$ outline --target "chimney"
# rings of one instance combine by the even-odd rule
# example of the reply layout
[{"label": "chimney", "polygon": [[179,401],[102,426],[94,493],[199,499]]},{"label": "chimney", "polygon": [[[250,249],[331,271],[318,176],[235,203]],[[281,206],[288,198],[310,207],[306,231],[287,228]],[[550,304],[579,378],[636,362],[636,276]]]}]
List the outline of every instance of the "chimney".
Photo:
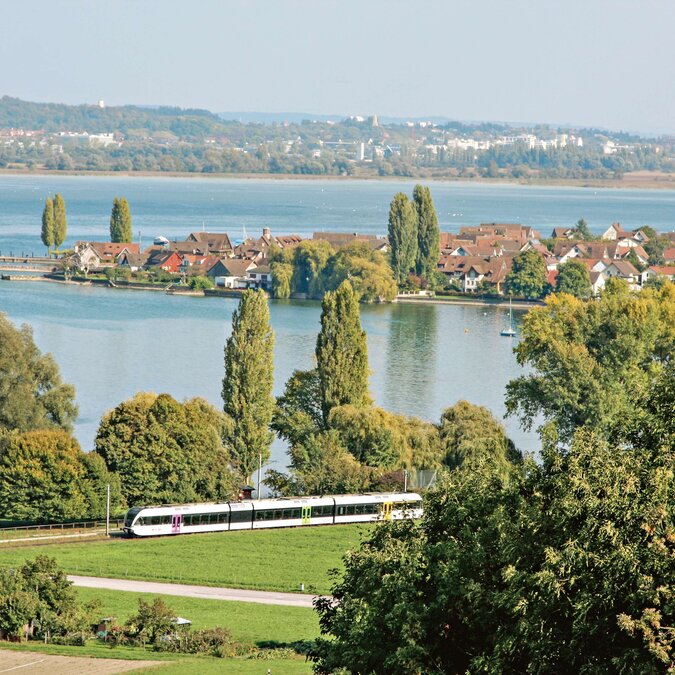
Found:
[{"label": "chimney", "polygon": [[268,227],[264,227],[263,230],[263,237],[266,238],[271,238],[271,229]]}]

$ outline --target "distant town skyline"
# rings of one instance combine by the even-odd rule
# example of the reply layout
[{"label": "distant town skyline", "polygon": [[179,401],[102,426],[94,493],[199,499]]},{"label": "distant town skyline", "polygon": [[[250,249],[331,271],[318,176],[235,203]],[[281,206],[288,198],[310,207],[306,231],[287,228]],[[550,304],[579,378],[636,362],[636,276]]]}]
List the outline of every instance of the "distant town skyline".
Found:
[{"label": "distant town skyline", "polygon": [[675,19],[675,4],[662,0],[638,4],[631,0],[569,0],[565,3],[530,0],[459,0],[455,2],[395,0],[341,1],[202,0],[191,4],[170,0],[118,0],[112,3],[101,0],[26,0],[5,5],[0,30],[0,56],[5,65],[0,93],[32,101],[94,104],[101,98],[109,105],[170,105],[203,108],[213,111],[290,112],[340,116],[354,114],[406,118],[434,118],[593,127],[654,134],[675,132],[675,44],[670,35]]}]

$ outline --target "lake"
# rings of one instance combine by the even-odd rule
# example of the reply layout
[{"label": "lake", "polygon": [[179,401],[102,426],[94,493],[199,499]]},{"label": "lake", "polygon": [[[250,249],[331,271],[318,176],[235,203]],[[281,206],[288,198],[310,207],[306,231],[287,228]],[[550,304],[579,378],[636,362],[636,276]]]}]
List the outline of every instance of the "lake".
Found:
[{"label": "lake", "polygon": [[[91,449],[99,421],[103,413],[140,390],[166,392],[179,399],[201,395],[219,407],[225,342],[236,300],[169,296],[158,293],[27,282],[0,282],[0,309],[14,321],[31,323],[39,347],[55,356],[65,380],[76,385],[80,415],[75,432],[85,450]],[[140,230],[145,245],[158,234],[181,239],[194,229],[226,230],[240,239],[243,231],[257,236],[265,225],[274,232],[307,235],[318,229],[385,234],[389,201],[397,190],[412,191],[413,181],[264,180],[116,177],[0,176],[0,252],[43,251],[39,240],[40,218],[46,194],[62,193],[67,203],[70,244],[78,239],[107,239],[110,207],[114,196],[126,196],[130,201],[135,233]],[[489,407],[498,418],[504,414],[504,386],[522,372],[512,353],[513,341],[498,334],[508,321],[508,310],[468,306],[394,304],[362,307],[362,324],[368,334],[372,393],[378,406],[437,422],[442,409],[462,399]],[[648,224],[665,231],[675,223],[675,191],[607,190],[456,183],[431,184],[443,231],[484,222],[519,222],[540,228],[545,236],[552,226],[570,225],[583,215],[596,233],[617,219],[627,228]],[[271,301],[271,319],[276,334],[275,391],[278,395],[293,370],[312,367],[316,334],[319,328],[320,305],[315,302]],[[506,429],[521,450],[537,451],[536,434],[523,432],[514,419],[506,419]],[[274,444],[273,465],[278,469],[287,463],[282,443]]]},{"label": "lake", "polygon": [[[35,339],[41,350],[54,354],[65,381],[75,384],[80,413],[75,432],[84,449],[91,450],[99,421],[105,412],[139,391],[167,392],[179,399],[200,395],[219,407],[224,365],[223,345],[231,329],[231,317],[236,299],[180,297],[149,291],[130,291],[37,282],[0,282],[0,307],[15,323],[28,322],[33,326]],[[499,331],[508,324],[508,309],[465,306],[395,304],[362,306],[362,324],[368,335],[372,393],[377,404],[390,410],[437,421],[442,410],[462,398],[489,407],[498,417],[504,414],[504,385],[520,371],[512,353],[513,340],[499,336]],[[276,334],[275,357],[275,393],[279,395],[293,370],[312,368],[320,315],[319,302],[271,301],[271,321]],[[523,433],[513,419],[507,421],[507,431],[521,449],[536,451],[536,437]],[[272,457],[279,467],[286,464],[285,447],[276,442]]]},{"label": "lake", "polygon": [[[79,239],[108,239],[112,198],[122,195],[129,200],[133,222],[134,237],[145,245],[158,235],[182,239],[192,230],[228,231],[234,239],[241,239],[243,234],[259,236],[264,226],[270,227],[273,233],[309,235],[319,230],[386,234],[389,203],[397,190],[411,194],[415,181],[300,180],[144,177],[30,176],[0,175],[0,253],[44,252],[40,239],[41,216],[46,196],[60,192],[65,198],[68,217],[68,245]],[[521,186],[504,184],[448,183],[430,183],[442,230],[457,231],[462,225],[474,225],[484,222],[516,222],[540,228],[542,236],[549,236],[553,226],[570,226],[583,216],[595,233],[601,232],[616,220],[629,229],[649,224],[658,230],[675,229],[675,190],[632,190]]]}]

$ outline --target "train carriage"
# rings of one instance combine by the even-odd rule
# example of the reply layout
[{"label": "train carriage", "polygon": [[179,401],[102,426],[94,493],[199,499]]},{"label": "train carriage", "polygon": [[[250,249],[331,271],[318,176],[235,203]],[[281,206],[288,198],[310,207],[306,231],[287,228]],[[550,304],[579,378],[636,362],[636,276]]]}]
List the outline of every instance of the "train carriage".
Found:
[{"label": "train carriage", "polygon": [[155,536],[251,529],[262,529],[378,521],[410,517],[417,518],[422,516],[422,498],[414,493],[375,493],[370,494],[270,499],[251,501],[200,504],[166,505],[130,508],[126,515],[123,530],[127,536]]}]

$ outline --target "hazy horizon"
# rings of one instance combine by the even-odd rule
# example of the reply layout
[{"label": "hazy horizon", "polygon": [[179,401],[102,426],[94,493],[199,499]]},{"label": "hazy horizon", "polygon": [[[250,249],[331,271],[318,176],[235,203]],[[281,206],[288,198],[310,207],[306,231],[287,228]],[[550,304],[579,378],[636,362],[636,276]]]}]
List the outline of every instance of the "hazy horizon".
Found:
[{"label": "hazy horizon", "polygon": [[307,0],[206,0],[188,5],[177,0],[118,0],[112,3],[101,0],[26,0],[6,5],[0,31],[0,54],[7,65],[1,83],[2,93],[31,101],[83,104],[105,100],[108,105],[164,105],[215,111],[302,112],[319,116],[376,115],[406,119],[443,117],[455,120],[590,127],[650,134],[675,133],[675,90],[668,85],[675,77],[675,44],[670,35],[675,19],[675,5],[665,0],[654,0],[638,5],[631,0],[568,0],[564,5],[533,0],[459,0],[455,2],[395,0],[328,0],[318,3]]}]

